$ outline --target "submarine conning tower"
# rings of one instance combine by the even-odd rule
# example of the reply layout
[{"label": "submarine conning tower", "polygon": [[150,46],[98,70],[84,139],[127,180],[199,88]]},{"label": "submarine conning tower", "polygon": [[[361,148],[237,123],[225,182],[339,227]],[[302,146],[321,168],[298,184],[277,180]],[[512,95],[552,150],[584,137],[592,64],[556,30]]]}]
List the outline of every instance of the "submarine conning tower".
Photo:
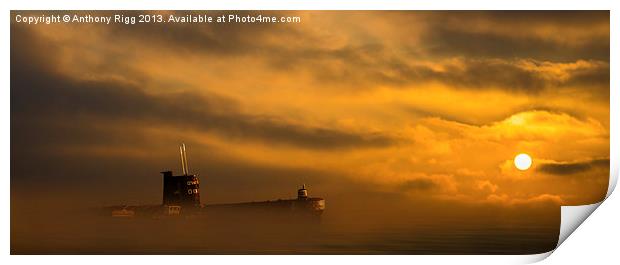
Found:
[{"label": "submarine conning tower", "polygon": [[198,207],[200,206],[200,195],[199,180],[196,174],[189,174],[189,169],[186,152],[185,144],[183,144],[179,147],[180,151],[180,156],[183,175],[178,176],[174,176],[172,171],[165,171],[161,172],[163,175],[163,205],[193,206]]},{"label": "submarine conning tower", "polygon": [[307,190],[305,186],[305,184],[303,184],[301,188],[301,189],[298,190],[298,195],[297,199],[300,200],[304,200],[308,199],[308,194]]}]

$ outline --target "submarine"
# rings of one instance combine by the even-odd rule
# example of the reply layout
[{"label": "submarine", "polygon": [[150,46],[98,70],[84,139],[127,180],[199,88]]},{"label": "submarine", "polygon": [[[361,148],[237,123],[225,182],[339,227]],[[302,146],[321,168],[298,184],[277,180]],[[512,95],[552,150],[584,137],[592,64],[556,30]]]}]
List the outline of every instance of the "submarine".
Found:
[{"label": "submarine", "polygon": [[197,174],[190,174],[185,144],[180,144],[179,149],[182,173],[181,175],[174,175],[172,171],[162,171],[163,187],[162,203],[157,205],[119,205],[104,207],[104,214],[116,218],[126,218],[143,217],[159,219],[163,218],[186,217],[201,217],[211,219],[227,219],[231,218],[238,219],[250,216],[273,217],[288,219],[293,218],[300,218],[310,220],[317,220],[325,210],[325,200],[321,198],[308,196],[308,192],[305,183],[297,190],[297,198],[250,202],[211,204],[201,204],[200,180]]}]

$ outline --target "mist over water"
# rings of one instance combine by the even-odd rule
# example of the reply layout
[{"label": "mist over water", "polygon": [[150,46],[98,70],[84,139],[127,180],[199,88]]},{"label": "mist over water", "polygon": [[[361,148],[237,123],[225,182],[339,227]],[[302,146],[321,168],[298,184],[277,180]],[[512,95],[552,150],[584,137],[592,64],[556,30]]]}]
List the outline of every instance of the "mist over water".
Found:
[{"label": "mist over water", "polygon": [[13,202],[11,216],[11,254],[18,254],[486,254],[520,254],[545,252],[553,249],[557,241],[559,226],[559,208],[505,209],[449,203],[444,204],[419,201],[397,201],[385,195],[354,197],[336,196],[327,202],[327,207],[320,221],[255,215],[224,216],[210,215],[201,218],[179,217],[153,219],[149,218],[115,218],[95,214],[94,208],[42,200],[35,203]]}]

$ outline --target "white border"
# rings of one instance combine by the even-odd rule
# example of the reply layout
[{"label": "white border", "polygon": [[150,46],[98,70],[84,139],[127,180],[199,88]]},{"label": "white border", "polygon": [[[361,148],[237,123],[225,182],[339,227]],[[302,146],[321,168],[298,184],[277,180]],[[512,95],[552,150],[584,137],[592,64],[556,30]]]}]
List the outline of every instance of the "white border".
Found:
[{"label": "white border", "polygon": [[[10,137],[8,128],[10,123],[9,93],[10,81],[9,71],[10,67],[9,32],[10,10],[66,9],[77,10],[153,10],[164,9],[233,10],[237,9],[290,10],[390,10],[396,9],[427,10],[455,9],[470,10],[484,9],[491,10],[517,9],[522,10],[542,9],[557,10],[593,10],[611,10],[611,47],[617,47],[619,34],[613,34],[620,22],[620,17],[616,15],[618,1],[590,0],[586,1],[580,0],[549,1],[535,0],[505,1],[477,0],[437,0],[420,2],[416,1],[396,0],[388,3],[366,0],[339,3],[332,0],[301,0],[284,4],[277,0],[250,1],[236,0],[196,3],[184,0],[166,1],[141,0],[133,1],[112,0],[103,2],[62,0],[53,2],[43,0],[25,1],[1,2],[4,12],[0,15],[5,23],[1,30],[3,38],[2,47],[4,58],[1,75],[4,85],[0,95],[1,121],[5,126],[0,141],[2,148],[0,164],[4,171],[4,179],[2,205],[7,212],[10,207]],[[459,263],[472,264],[495,264],[532,262],[543,259],[552,253],[544,253],[537,255],[474,256],[318,256],[201,256],[201,262],[232,263],[312,264],[328,261],[336,263],[354,262],[364,264],[413,262],[449,264]],[[51,258],[44,256],[12,256],[5,259],[12,264],[51,263],[75,264],[82,263],[107,264],[120,261],[119,256],[55,256]],[[610,184],[607,196],[611,195],[618,177],[618,138],[613,136],[618,133],[618,105],[620,98],[616,89],[611,89],[611,111],[610,138],[611,148],[610,157],[611,165]],[[127,262],[184,263],[197,262],[194,256],[122,256],[122,261]],[[2,221],[0,248],[8,254],[10,247],[10,236],[9,215],[3,215]],[[618,88],[618,71],[613,62],[618,62],[618,54],[611,49],[611,88]],[[563,214],[583,215],[575,212],[580,208],[562,209]],[[587,213],[593,211],[600,203],[593,206],[584,206]],[[574,252],[563,252],[567,255],[579,255],[577,248]],[[609,242],[619,242],[617,238]],[[612,228],[604,226],[601,230]],[[580,245],[587,248],[588,243]]]}]

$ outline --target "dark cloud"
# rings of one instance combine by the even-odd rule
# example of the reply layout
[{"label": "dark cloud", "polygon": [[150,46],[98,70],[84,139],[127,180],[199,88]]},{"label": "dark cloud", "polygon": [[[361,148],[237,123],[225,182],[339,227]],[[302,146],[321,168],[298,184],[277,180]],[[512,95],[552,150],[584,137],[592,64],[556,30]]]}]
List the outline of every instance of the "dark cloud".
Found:
[{"label": "dark cloud", "polygon": [[438,185],[437,183],[430,179],[414,179],[406,181],[400,185],[401,189],[405,191],[426,191],[435,189],[439,186]]},{"label": "dark cloud", "polygon": [[411,83],[420,80],[432,81],[436,80],[458,88],[502,88],[535,92],[544,89],[547,82],[543,79],[532,73],[524,70],[508,62],[501,61],[473,60],[467,60],[464,69],[452,66],[450,66],[444,71],[438,72],[426,67],[406,68],[402,69],[403,77],[409,78]]},{"label": "dark cloud", "polygon": [[[609,11],[585,12],[581,11],[571,12],[463,12],[448,11],[444,12],[395,12],[404,21],[421,16],[427,18],[424,33],[420,37],[419,44],[401,42],[395,46],[385,46],[384,42],[352,43],[337,50],[323,51],[311,50],[289,55],[291,65],[305,65],[309,63],[319,82],[346,84],[356,88],[369,86],[389,84],[397,86],[434,82],[446,84],[454,88],[473,89],[497,89],[535,94],[546,89],[576,86],[586,86],[595,88],[596,94],[608,97],[609,87],[609,35],[594,35],[577,43],[562,43],[551,37],[546,38],[534,33],[538,27],[550,28],[556,31],[555,35],[571,34],[570,30],[576,28],[585,33],[591,28],[609,25]],[[537,67],[561,67],[560,63],[574,63],[580,61],[592,63],[593,67],[586,67],[567,71],[568,78],[562,79],[549,78],[549,73],[539,72],[524,68],[520,63],[527,63]],[[426,65],[411,64],[419,59],[459,58],[460,62],[456,65],[444,64],[441,71]],[[500,24],[515,31],[472,31],[462,27],[469,24],[475,25],[474,20],[492,27]],[[334,68],[318,61],[333,60],[339,62],[344,67]],[[306,64],[295,63],[302,59]],[[303,56],[310,53],[314,56]]]},{"label": "dark cloud", "polygon": [[[349,60],[343,56],[340,60],[347,68],[335,70],[326,65],[311,67],[320,82],[335,84],[348,84],[352,87],[361,88],[388,83],[397,87],[415,84],[436,82],[445,84],[457,89],[495,89],[534,94],[550,89],[564,88],[579,85],[592,87],[596,94],[606,97],[609,95],[609,66],[605,64],[593,64],[580,69],[567,71],[568,79],[551,79],[543,73],[537,72],[531,69],[527,69],[520,64],[528,63],[536,67],[542,67],[543,62],[532,60],[525,60],[521,61],[513,60],[481,59],[462,59],[461,65],[443,65],[444,69],[440,71],[427,66],[407,64],[405,60],[395,58],[377,61]],[[371,57],[382,58],[383,54],[375,53]]]},{"label": "dark cloud", "polygon": [[[393,144],[396,139],[380,134],[360,134],[330,128],[312,127],[296,124],[274,117],[241,113],[235,109],[230,100],[216,95],[204,96],[188,93],[169,93],[162,95],[148,94],[135,85],[114,81],[78,81],[55,73],[51,65],[43,66],[37,65],[39,58],[28,53],[29,49],[42,47],[30,47],[23,50],[19,49],[11,50],[11,112],[13,118],[24,119],[39,117],[44,119],[73,120],[87,119],[93,122],[116,121],[139,123],[184,129],[190,129],[216,132],[225,137],[263,141],[273,144],[287,144],[319,149],[349,148],[356,147],[379,147]],[[11,41],[27,43],[36,40],[36,36],[26,36],[16,31]],[[53,49],[44,49],[53,54]]]},{"label": "dark cloud", "polygon": [[[455,12],[443,12],[433,13],[427,30],[423,37],[426,42],[431,43],[428,50],[432,54],[442,56],[463,56],[472,58],[531,58],[539,60],[568,62],[583,59],[591,59],[609,61],[610,42],[609,35],[603,36],[592,35],[587,39],[579,40],[579,43],[562,43],[551,37],[572,34],[571,30],[576,29],[582,32],[587,32],[593,28],[609,25],[609,11],[505,11],[483,12],[457,11]],[[512,29],[511,31],[476,31],[468,29],[463,25],[472,25],[471,29],[476,28],[476,23],[486,24],[490,27],[502,27]],[[549,29],[549,35],[542,36],[534,33],[541,28]]]},{"label": "dark cloud", "polygon": [[[464,70],[456,67],[450,67],[445,72],[439,73],[434,73],[433,79],[441,80],[455,87],[486,88],[484,87],[500,88],[510,90],[533,92],[538,92],[550,87],[562,87],[569,86],[575,83],[585,83],[592,86],[601,87],[605,87],[604,91],[608,93],[609,77],[609,67],[598,67],[578,72],[569,72],[570,77],[566,80],[549,80],[542,74],[528,70],[518,65],[520,62],[514,61],[492,60],[466,60]],[[521,63],[529,63],[540,67],[542,63],[537,61],[529,60]]]},{"label": "dark cloud", "polygon": [[502,121],[516,113],[539,111],[561,115],[568,115],[581,121],[587,121],[587,116],[581,113],[577,112],[573,109],[569,108],[551,106],[551,107],[544,104],[530,104],[523,106],[516,107],[515,109],[508,109],[503,112],[499,111],[492,115],[488,115],[487,117],[465,116],[435,108],[427,108],[409,104],[403,104],[401,108],[402,110],[416,118],[439,118],[443,120],[449,121],[471,126],[483,126]]},{"label": "dark cloud", "polygon": [[[119,121],[152,124],[160,124],[164,127],[176,127],[180,129],[193,129],[216,132],[226,137],[259,140],[277,144],[282,143],[302,146],[310,148],[326,149],[347,147],[384,146],[392,144],[394,139],[378,134],[363,135],[332,129],[292,124],[274,117],[252,115],[235,112],[217,110],[218,103],[193,94],[171,94],[160,96],[149,95],[134,87],[112,82],[84,82],[53,78],[45,78],[39,74],[36,80],[29,80],[20,84],[22,88],[13,92],[12,109],[16,115],[43,115],[53,119],[77,119],[81,117],[96,120],[106,119]],[[17,86],[20,81],[14,79]]]},{"label": "dark cloud", "polygon": [[432,15],[436,15],[445,19],[450,18],[460,21],[469,21],[475,19],[481,19],[495,22],[496,24],[529,26],[534,25],[554,25],[570,27],[582,27],[587,28],[596,25],[605,24],[609,22],[609,11],[579,10],[498,10],[493,12],[485,11],[460,11],[430,12]]},{"label": "dark cloud", "polygon": [[538,170],[542,172],[554,175],[568,175],[580,173],[596,168],[605,168],[609,167],[609,159],[595,159],[590,161],[567,163],[549,163],[543,164],[539,166]]},{"label": "dark cloud", "polygon": [[597,38],[588,40],[586,44],[576,47],[546,39],[541,39],[536,37],[510,36],[502,35],[495,33],[465,32],[455,29],[437,27],[431,30],[425,37],[429,41],[434,44],[428,49],[431,54],[446,56],[463,56],[473,58],[533,58],[541,60],[568,62],[583,59],[593,59],[605,61],[609,61],[609,38]]}]

